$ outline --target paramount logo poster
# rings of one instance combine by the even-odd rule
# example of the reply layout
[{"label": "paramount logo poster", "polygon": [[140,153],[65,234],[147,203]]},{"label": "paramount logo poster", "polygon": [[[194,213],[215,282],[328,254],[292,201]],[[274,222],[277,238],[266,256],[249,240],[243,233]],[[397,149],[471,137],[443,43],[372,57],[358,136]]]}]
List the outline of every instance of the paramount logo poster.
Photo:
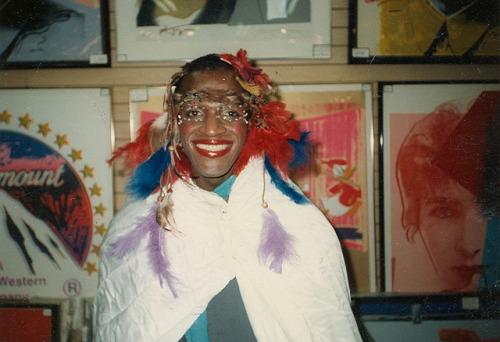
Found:
[{"label": "paramount logo poster", "polygon": [[69,297],[93,297],[97,284],[97,265],[101,240],[113,213],[112,194],[112,172],[106,162],[111,152],[111,126],[109,89],[40,89],[36,90],[0,90],[0,299],[60,298]]}]

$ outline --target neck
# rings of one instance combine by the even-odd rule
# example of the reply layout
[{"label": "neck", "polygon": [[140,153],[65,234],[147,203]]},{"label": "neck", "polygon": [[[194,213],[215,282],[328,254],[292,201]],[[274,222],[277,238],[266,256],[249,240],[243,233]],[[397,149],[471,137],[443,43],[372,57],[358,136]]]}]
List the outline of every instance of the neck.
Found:
[{"label": "neck", "polygon": [[199,177],[193,177],[193,180],[196,185],[202,189],[203,189],[207,191],[212,191],[225,181],[227,179],[232,175],[228,173],[221,177],[210,178],[201,176]]}]

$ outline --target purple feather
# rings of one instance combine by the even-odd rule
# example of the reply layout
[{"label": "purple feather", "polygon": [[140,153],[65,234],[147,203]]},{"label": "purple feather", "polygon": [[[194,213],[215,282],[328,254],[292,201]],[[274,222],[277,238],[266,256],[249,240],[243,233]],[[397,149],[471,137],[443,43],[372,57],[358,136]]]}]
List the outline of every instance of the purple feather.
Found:
[{"label": "purple feather", "polygon": [[261,233],[260,242],[258,250],[258,257],[262,263],[266,263],[271,257],[270,269],[277,273],[281,274],[283,262],[292,258],[295,254],[293,247],[293,243],[294,239],[292,235],[288,234],[284,229],[279,220],[275,212],[267,207],[263,214],[264,223]]},{"label": "purple feather", "polygon": [[110,254],[118,258],[122,258],[127,254],[137,248],[142,239],[149,235],[149,244],[148,242],[149,255],[148,255],[154,271],[158,274],[161,286],[163,286],[163,280],[166,281],[175,298],[177,294],[172,284],[172,276],[169,272],[169,264],[167,260],[165,249],[165,237],[166,231],[160,227],[156,219],[156,213],[157,207],[156,205],[151,208],[150,214],[141,219],[135,228],[128,234],[119,238],[110,244]]},{"label": "purple feather", "polygon": [[165,248],[165,237],[166,231],[160,227],[156,220],[156,216],[154,216],[152,220],[156,225],[156,229],[150,229],[150,238],[148,246],[149,250],[149,257],[153,267],[154,271],[158,274],[161,286],[163,287],[163,280],[165,280],[171,291],[174,297],[177,298],[177,294],[173,286],[172,281],[172,276],[169,271],[170,265],[167,259]]},{"label": "purple feather", "polygon": [[[116,257],[121,259],[127,254],[137,248],[140,242],[147,234],[151,230],[150,223],[150,216],[156,217],[156,206],[153,206],[152,211],[149,216],[144,217],[131,232],[126,235],[121,237],[110,243],[110,254]],[[157,227],[159,225],[156,223]]]}]

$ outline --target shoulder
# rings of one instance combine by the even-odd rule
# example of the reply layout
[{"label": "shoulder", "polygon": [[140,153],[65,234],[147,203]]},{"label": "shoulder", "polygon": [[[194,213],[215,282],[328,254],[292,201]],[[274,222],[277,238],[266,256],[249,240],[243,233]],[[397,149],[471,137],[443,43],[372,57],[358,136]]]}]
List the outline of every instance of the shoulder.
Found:
[{"label": "shoulder", "polygon": [[155,200],[154,196],[150,196],[143,200],[131,199],[118,211],[111,221],[106,232],[102,245],[107,245],[111,239],[125,234],[134,228],[140,219],[148,215],[155,204]]}]

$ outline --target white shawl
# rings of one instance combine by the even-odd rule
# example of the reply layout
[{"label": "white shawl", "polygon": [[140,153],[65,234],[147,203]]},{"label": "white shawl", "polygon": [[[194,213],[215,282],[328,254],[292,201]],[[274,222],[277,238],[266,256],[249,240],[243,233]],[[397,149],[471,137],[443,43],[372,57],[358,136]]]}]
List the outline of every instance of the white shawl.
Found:
[{"label": "white shawl", "polygon": [[[124,206],[112,221],[102,245],[99,272],[99,285],[95,300],[95,341],[109,342],[120,341],[177,342],[206,308],[210,300],[225,287],[230,280],[236,276],[247,313],[255,335],[259,341],[361,341],[350,305],[350,297],[344,261],[338,239],[332,227],[320,210],[310,203],[299,205],[294,203],[274,186],[266,174],[265,199],[270,209],[262,208],[263,176],[263,160],[252,160],[236,179],[227,202],[214,193],[208,192],[186,182],[178,181],[173,185],[174,216],[179,234],[165,233],[166,254],[176,298],[165,281],[162,286],[148,259],[148,237],[143,238],[137,249],[120,259],[109,255],[110,243],[134,229],[141,217],[147,216],[156,202],[156,195],[149,196],[146,200],[130,202]],[[259,260],[258,252],[263,223],[262,215],[267,210],[273,210],[287,233],[293,238],[293,256],[283,262],[281,274],[269,269],[270,260]]]}]

